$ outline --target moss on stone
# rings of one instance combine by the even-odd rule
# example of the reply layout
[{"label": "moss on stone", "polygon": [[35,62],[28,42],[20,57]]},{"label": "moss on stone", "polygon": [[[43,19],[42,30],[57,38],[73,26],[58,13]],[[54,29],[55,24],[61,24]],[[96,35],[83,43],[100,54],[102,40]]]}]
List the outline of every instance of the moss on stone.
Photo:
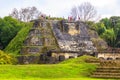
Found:
[{"label": "moss on stone", "polygon": [[99,37],[100,38],[91,38],[91,40],[96,48],[99,50],[102,50],[107,48],[108,47],[107,44],[104,40]]}]

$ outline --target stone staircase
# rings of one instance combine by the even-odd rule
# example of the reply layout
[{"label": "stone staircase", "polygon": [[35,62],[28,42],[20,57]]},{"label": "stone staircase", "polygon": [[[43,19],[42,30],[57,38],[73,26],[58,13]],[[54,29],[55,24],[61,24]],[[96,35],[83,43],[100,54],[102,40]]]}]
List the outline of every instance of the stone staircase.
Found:
[{"label": "stone staircase", "polygon": [[113,66],[105,66],[103,65],[97,68],[95,72],[94,71],[92,75],[91,76],[91,77],[98,78],[105,78],[108,79],[106,78],[110,79],[112,78],[113,79],[120,79],[120,67],[118,66],[114,66],[114,63]]}]

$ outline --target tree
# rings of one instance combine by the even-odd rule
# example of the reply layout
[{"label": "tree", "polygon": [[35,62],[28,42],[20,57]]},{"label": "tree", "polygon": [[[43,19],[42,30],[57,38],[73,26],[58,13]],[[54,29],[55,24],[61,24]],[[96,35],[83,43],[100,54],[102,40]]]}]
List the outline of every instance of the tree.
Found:
[{"label": "tree", "polygon": [[109,29],[105,31],[101,36],[108,44],[110,46],[115,47],[116,39],[115,33],[113,29]]},{"label": "tree", "polygon": [[90,26],[87,26],[92,30],[93,30],[97,31],[98,29],[98,28],[97,24],[93,21],[86,21],[85,23]]},{"label": "tree", "polygon": [[[98,35],[104,36],[102,38],[106,40],[109,46],[111,46],[111,47],[120,47],[120,17],[119,16],[113,16],[109,18],[104,18],[100,20],[100,22],[99,23],[103,23],[106,29],[106,31],[105,32],[102,32],[102,33],[100,32],[101,34]],[[98,27],[100,28],[99,24]],[[110,37],[111,37],[111,40],[110,40]],[[107,40],[108,38],[109,40]],[[97,30],[98,33],[99,33]],[[113,40],[112,40],[113,37]],[[110,42],[110,41],[112,41]],[[98,24],[98,23],[97,23]]]},{"label": "tree", "polygon": [[96,24],[98,25],[97,26],[96,30],[99,35],[103,34],[105,32],[106,28],[107,27],[103,24],[105,23],[100,22]]},{"label": "tree", "polygon": [[99,21],[104,24],[106,28],[106,29],[110,29],[112,26],[111,20],[107,18],[104,18]]},{"label": "tree", "polygon": [[120,17],[118,16],[112,16],[113,17],[110,17],[109,21],[110,19],[111,23],[113,28],[115,28],[117,23],[120,23]]},{"label": "tree", "polygon": [[12,16],[14,18],[18,19],[18,20],[27,22],[31,20],[36,19],[41,15],[41,12],[35,7],[28,7],[26,8],[22,8],[19,10],[18,11],[15,7],[12,12],[11,14],[10,12],[10,16]]},{"label": "tree", "polygon": [[17,20],[12,18],[12,17],[9,16],[7,17],[2,18],[4,19],[0,18],[0,43],[1,49],[4,49],[8,44],[16,35],[19,30],[26,24],[22,22],[20,22]]},{"label": "tree", "polygon": [[91,20],[96,17],[97,12],[93,5],[92,5],[88,2],[84,2],[86,3],[83,3],[80,5],[76,7],[73,7],[71,10],[71,15],[75,18],[80,17],[80,20],[84,21],[88,21]]}]

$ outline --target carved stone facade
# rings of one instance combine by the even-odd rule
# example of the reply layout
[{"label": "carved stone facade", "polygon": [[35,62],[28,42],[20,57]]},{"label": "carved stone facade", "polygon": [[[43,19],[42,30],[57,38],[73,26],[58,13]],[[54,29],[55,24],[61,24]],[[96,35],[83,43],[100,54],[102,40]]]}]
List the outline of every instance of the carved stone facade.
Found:
[{"label": "carved stone facade", "polygon": [[[53,31],[57,39],[60,49],[66,51],[81,51],[86,52],[84,51],[88,52],[92,53],[92,52],[96,51],[96,49],[93,45],[92,41],[91,41],[86,27],[84,23],[80,22],[62,22],[62,26],[57,25],[53,26]],[[60,28],[61,26],[63,30],[60,30]],[[66,28],[67,26],[67,30]]]},{"label": "carved stone facade", "polygon": [[[92,41],[90,39],[89,35],[87,31],[87,29],[84,23],[80,22],[69,22],[61,21],[63,22],[58,21],[36,20],[35,19],[32,29],[30,30],[28,35],[25,41],[24,40],[24,45],[21,51],[21,54],[26,55],[34,55],[39,54],[39,59],[36,59],[43,61],[43,63],[56,63],[56,61],[61,61],[65,59],[71,58],[75,58],[79,56],[84,53],[94,54],[92,53],[97,50],[96,49],[93,45]],[[46,51],[44,51],[45,52],[53,50],[60,50],[60,52],[56,52],[46,53],[48,54],[43,53],[43,52],[44,48]],[[27,57],[24,58],[26,59],[22,61],[30,63],[29,59],[31,58]],[[39,62],[41,61],[37,61]]]},{"label": "carved stone facade", "polygon": [[78,51],[78,52],[82,50],[84,52],[93,52],[97,50],[95,49],[97,48],[93,47],[93,43],[90,41],[77,41],[79,42],[73,41],[59,40],[58,42],[61,50],[68,51]]},{"label": "carved stone facade", "polygon": [[48,46],[52,46],[48,48],[52,49],[56,48],[56,44],[55,39],[52,32],[50,31],[52,31],[51,28],[49,21],[43,20],[45,21],[41,20],[35,20],[32,28],[29,32],[29,33],[25,41],[24,40],[24,45],[21,51],[21,55],[22,53],[24,55],[29,54],[29,55],[37,53],[38,55],[38,53],[41,54],[43,48]]}]

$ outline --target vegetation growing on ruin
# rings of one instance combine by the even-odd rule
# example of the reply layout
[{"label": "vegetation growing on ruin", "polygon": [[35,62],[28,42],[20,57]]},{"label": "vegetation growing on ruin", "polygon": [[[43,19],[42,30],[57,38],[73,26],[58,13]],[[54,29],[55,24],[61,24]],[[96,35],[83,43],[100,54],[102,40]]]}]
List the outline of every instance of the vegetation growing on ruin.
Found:
[{"label": "vegetation growing on ruin", "polygon": [[99,61],[99,59],[95,57],[91,56],[84,55],[84,56],[79,57],[74,59],[74,58],[66,60],[60,63],[61,64],[78,64],[90,62],[95,61]]},{"label": "vegetation growing on ruin", "polygon": [[59,17],[51,17],[47,16],[47,19],[54,20],[63,20],[65,18]]},{"label": "vegetation growing on ruin", "polygon": [[100,50],[106,49],[108,47],[107,44],[102,38],[98,37],[99,38],[91,38],[92,43],[93,41],[94,47],[95,45],[97,49]]},{"label": "vegetation growing on ruin", "polygon": [[7,47],[5,48],[5,52],[12,53],[16,53],[17,55],[20,51],[24,43],[23,43],[25,40],[28,34],[28,33],[32,26],[32,23],[26,23],[24,26],[17,34],[11,41]]},{"label": "vegetation growing on ruin", "polygon": [[[93,35],[97,32],[99,36],[100,37],[106,41],[109,46],[114,47],[118,47],[119,49],[119,42],[120,44],[119,39],[119,34],[120,30],[119,26],[120,20],[119,22],[120,17],[114,16],[110,18],[104,18],[99,21],[100,22],[95,23],[90,21],[86,22],[91,30],[90,31],[90,36],[95,36],[97,35]],[[14,39],[14,36],[15,38],[19,30],[21,30],[21,28],[25,26],[25,23],[23,22],[17,21],[17,20],[10,17],[6,17],[2,19],[0,19],[0,24],[1,22],[0,26],[0,28],[1,26],[0,31],[2,31],[2,34],[0,34],[1,38],[0,39],[0,47],[1,47],[5,48],[12,39]],[[96,38],[96,41],[98,41],[101,39],[99,37],[98,40]],[[15,50],[11,51],[9,52],[15,52],[16,54]],[[51,35],[53,36],[53,32]],[[21,45],[20,42],[19,44]],[[115,24],[114,22],[115,20]],[[96,42],[95,44],[97,44]],[[17,52],[19,52],[18,50]],[[6,49],[5,50],[6,52]]]},{"label": "vegetation growing on ruin", "polygon": [[[48,22],[46,27],[45,28],[43,27],[41,28],[44,33],[42,33],[47,35],[42,35],[44,39],[43,43],[44,41],[44,44],[41,50],[41,53],[44,53],[50,50],[54,49],[58,50],[56,49],[59,49],[59,47],[56,37],[55,38],[54,34],[52,30],[52,27],[51,27],[49,22]],[[46,43],[45,39],[49,39],[51,41],[47,41]]]},{"label": "vegetation growing on ruin", "polygon": [[53,46],[54,44],[53,48],[55,49],[59,49],[59,45],[55,36],[52,30],[52,25],[51,27],[49,23],[48,25],[48,29],[49,28],[51,32],[51,37],[54,39]]}]

